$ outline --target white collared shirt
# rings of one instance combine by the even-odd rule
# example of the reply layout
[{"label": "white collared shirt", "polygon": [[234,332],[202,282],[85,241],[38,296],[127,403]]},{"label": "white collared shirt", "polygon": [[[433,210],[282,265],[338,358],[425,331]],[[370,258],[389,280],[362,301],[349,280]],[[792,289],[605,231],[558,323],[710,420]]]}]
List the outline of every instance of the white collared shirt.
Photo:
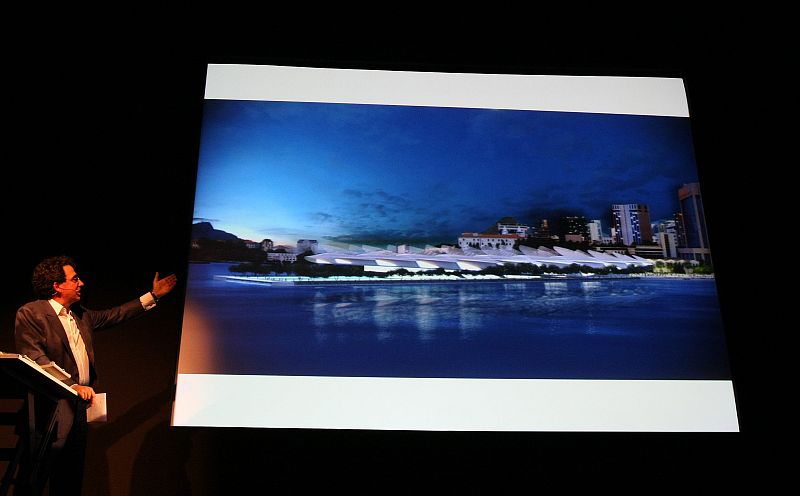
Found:
[{"label": "white collared shirt", "polygon": [[[83,339],[77,326],[77,322],[72,313],[62,305],[53,299],[50,299],[49,302],[59,318],[66,332],[72,353],[78,366],[79,374],[77,381],[80,385],[88,385],[90,380],[89,360]],[[156,307],[156,302],[151,293],[148,292],[141,296],[139,300],[146,311]],[[64,364],[57,364],[60,366]]]},{"label": "white collared shirt", "polygon": [[85,345],[72,312],[53,299],[49,300],[49,302],[55,311],[65,330],[70,346],[73,355],[76,361],[78,367],[79,375],[77,382],[82,385],[88,385],[90,380],[89,365],[89,360]]}]

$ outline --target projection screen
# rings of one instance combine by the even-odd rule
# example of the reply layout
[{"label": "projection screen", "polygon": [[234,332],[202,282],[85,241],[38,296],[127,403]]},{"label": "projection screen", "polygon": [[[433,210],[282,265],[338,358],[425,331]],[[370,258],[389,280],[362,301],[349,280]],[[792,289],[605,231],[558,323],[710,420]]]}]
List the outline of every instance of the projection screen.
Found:
[{"label": "projection screen", "polygon": [[192,230],[192,241],[172,425],[180,426],[457,431],[593,431],[724,432],[739,428],[693,149],[685,88],[681,79],[661,78],[432,73],[296,67],[212,64],[208,65]]}]

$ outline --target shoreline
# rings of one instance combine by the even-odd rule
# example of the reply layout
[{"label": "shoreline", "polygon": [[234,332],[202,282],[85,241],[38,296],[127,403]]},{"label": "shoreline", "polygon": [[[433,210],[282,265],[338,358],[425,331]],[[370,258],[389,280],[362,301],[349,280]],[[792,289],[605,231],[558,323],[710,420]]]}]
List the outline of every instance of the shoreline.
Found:
[{"label": "shoreline", "polygon": [[394,284],[437,283],[441,284],[486,282],[505,283],[542,281],[546,282],[559,281],[578,281],[645,278],[674,279],[714,279],[714,275],[672,274],[637,274],[615,275],[594,275],[590,274],[574,275],[553,274],[541,276],[517,276],[513,275],[501,276],[491,275],[460,277],[453,275],[431,275],[374,277],[366,276],[336,276],[324,277],[296,276],[251,276],[217,275],[213,278],[233,282],[248,283],[269,286],[331,285],[345,285]]}]

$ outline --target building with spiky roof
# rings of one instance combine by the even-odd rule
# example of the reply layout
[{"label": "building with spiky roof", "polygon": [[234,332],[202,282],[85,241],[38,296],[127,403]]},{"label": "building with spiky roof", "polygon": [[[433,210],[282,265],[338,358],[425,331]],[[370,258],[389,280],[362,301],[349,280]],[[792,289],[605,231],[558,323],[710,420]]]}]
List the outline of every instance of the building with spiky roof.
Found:
[{"label": "building with spiky roof", "polygon": [[413,272],[441,269],[448,270],[479,271],[486,268],[511,264],[530,264],[541,266],[567,267],[574,264],[588,266],[593,268],[616,267],[622,269],[636,267],[652,267],[656,263],[635,255],[594,251],[580,251],[557,247],[552,248],[519,246],[519,250],[508,248],[495,249],[457,248],[432,248],[401,253],[388,250],[334,250],[305,257],[307,261],[320,264],[363,266],[366,271],[386,272],[403,268]]}]

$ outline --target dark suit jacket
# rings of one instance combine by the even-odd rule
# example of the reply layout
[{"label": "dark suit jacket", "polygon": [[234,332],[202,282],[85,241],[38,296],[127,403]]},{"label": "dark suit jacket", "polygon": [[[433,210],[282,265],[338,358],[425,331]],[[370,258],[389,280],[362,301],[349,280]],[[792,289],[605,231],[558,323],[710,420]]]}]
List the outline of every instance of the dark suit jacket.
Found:
[{"label": "dark suit jacket", "polygon": [[[71,386],[77,382],[78,374],[77,364],[71,350],[66,332],[51,304],[46,300],[37,300],[22,306],[17,312],[15,324],[15,340],[17,353],[26,355],[41,365],[45,365],[53,361],[68,372],[72,377],[64,382]],[[107,310],[98,311],[81,308],[72,308],[79,329],[87,351],[90,367],[90,385],[94,383],[97,377],[94,358],[93,337],[95,330],[111,326],[140,315],[145,311],[140,301],[137,299]]]}]

